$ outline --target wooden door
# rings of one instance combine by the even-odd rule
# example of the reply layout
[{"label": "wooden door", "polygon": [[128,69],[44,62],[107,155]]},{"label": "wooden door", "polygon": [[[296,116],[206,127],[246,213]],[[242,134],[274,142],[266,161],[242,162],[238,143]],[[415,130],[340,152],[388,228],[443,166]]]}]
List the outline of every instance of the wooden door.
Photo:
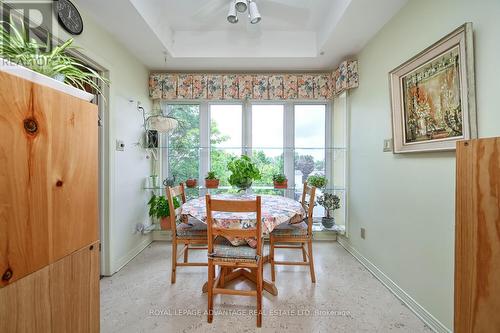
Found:
[{"label": "wooden door", "polygon": [[52,332],[57,333],[59,332],[64,333],[68,332],[77,333],[79,332],[86,333],[99,333],[99,315],[100,311],[99,298],[99,256],[98,243],[94,243],[56,262],[50,266],[50,296],[52,319]]},{"label": "wooden door", "polygon": [[455,306],[454,333],[487,333],[500,332],[500,265],[500,138],[464,141],[457,144],[457,176],[455,259]]},{"label": "wooden door", "polygon": [[0,332],[5,333],[18,333],[47,332],[51,332],[51,318],[49,288],[49,266],[46,267],[12,284],[0,289]]},{"label": "wooden door", "polygon": [[0,72],[0,212],[0,288],[21,278],[49,264],[49,225],[51,212],[50,208],[51,200],[49,179],[48,175],[51,169],[50,158],[50,133],[51,113],[47,113],[37,105],[34,93],[34,83]]}]

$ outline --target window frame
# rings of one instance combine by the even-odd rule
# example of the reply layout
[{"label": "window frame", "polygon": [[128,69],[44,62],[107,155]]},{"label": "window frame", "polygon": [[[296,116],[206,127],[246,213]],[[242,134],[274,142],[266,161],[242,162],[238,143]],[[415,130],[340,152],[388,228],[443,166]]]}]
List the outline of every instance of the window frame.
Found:
[{"label": "window frame", "polygon": [[[289,187],[285,191],[284,195],[290,198],[294,198],[296,185],[294,177],[295,171],[294,163],[295,145],[295,105],[325,105],[325,148],[325,171],[325,175],[331,184],[333,180],[333,149],[335,146],[333,140],[333,101],[329,100],[320,101],[314,100],[278,100],[268,101],[248,99],[244,101],[236,100],[194,100],[172,101],[163,101],[165,106],[172,105],[199,105],[200,119],[199,127],[200,133],[200,142],[199,179],[200,195],[204,195],[207,191],[203,185],[203,180],[208,171],[210,171],[211,164],[210,125],[211,121],[210,112],[213,105],[242,105],[242,153],[251,157],[252,151],[252,105],[284,105],[283,122],[283,140],[284,162],[284,172],[288,180]],[[168,158],[168,149],[162,149],[161,160],[162,178],[166,178],[171,173],[168,169],[168,163],[163,159]],[[164,134],[162,140],[164,146],[168,148],[168,140]]]}]

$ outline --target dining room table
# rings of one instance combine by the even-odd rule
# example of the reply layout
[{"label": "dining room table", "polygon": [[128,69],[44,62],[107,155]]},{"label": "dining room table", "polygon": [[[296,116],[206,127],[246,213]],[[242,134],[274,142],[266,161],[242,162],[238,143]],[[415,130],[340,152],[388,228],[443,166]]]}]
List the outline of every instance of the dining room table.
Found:
[{"label": "dining room table", "polygon": [[[292,199],[283,196],[275,195],[261,195],[261,219],[263,236],[267,235],[280,225],[284,223],[300,223],[304,218],[306,213],[301,203]],[[236,229],[246,229],[255,228],[257,221],[254,213],[242,212],[213,212],[213,220],[216,225],[221,228]],[[189,217],[197,219],[203,223],[207,221],[206,201],[205,197],[194,198],[189,200],[181,206],[181,215],[184,221],[189,221]],[[238,268],[228,272],[224,272],[224,280],[227,282],[242,277],[256,283],[256,270],[249,270],[242,268]],[[245,194],[241,195],[233,194],[214,194],[211,198],[221,200],[255,200],[256,194]],[[228,238],[229,242],[234,246],[241,246],[246,245],[254,248],[258,242],[253,238],[244,239],[238,238]],[[278,291],[274,283],[265,279],[264,278],[263,289],[276,296]],[[264,255],[262,259],[265,263],[269,262],[269,255]],[[206,281],[201,291],[207,292],[207,285]]]}]

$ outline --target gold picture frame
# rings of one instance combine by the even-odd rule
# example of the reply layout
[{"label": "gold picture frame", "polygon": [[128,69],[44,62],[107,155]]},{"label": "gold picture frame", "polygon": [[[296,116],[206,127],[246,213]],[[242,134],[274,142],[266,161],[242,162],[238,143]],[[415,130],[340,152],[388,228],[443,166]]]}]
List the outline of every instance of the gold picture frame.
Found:
[{"label": "gold picture frame", "polygon": [[393,130],[394,153],[400,153],[430,151],[450,151],[455,149],[456,141],[477,137],[476,109],[473,40],[472,23],[466,23],[414,57],[393,70],[389,74]]}]

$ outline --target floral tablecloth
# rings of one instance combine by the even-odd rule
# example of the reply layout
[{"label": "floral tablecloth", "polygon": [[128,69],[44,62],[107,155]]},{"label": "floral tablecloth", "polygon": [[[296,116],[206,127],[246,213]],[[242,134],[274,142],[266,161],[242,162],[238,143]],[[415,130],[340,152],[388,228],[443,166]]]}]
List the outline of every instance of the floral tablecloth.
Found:
[{"label": "floral tablecloth", "polygon": [[[261,203],[262,227],[263,234],[268,234],[280,224],[289,222],[292,223],[300,222],[305,216],[305,211],[300,203],[291,199],[285,197],[273,195],[261,195]],[[256,224],[256,220],[255,213],[243,213],[213,212],[213,218],[215,223],[221,227],[232,229],[245,229],[254,228]],[[182,207],[181,214],[187,216],[193,217],[205,223],[207,218],[205,196],[187,201]],[[213,199],[226,200],[254,200],[256,195],[236,195],[222,194],[212,196]],[[256,239],[240,239],[236,238],[228,239],[235,246],[247,244],[255,248],[256,244]]]}]

